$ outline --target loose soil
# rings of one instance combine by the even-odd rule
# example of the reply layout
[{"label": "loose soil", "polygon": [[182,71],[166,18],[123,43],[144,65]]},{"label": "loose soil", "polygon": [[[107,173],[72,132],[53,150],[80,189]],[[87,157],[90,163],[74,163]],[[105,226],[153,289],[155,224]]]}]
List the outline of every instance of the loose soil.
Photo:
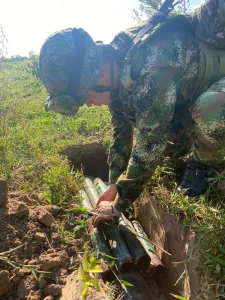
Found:
[{"label": "loose soil", "polygon": [[[78,253],[83,248],[83,241],[71,238],[65,242],[63,237],[59,230],[62,220],[63,211],[58,206],[39,204],[44,202],[36,193],[26,194],[18,192],[9,192],[7,195],[7,183],[3,180],[0,181],[0,228],[1,228],[0,241],[0,300],[17,300],[21,299],[36,300],[47,300],[60,299],[62,294],[62,288],[65,284],[68,276],[79,266],[80,260]],[[89,299],[94,299],[91,294],[97,292],[90,290],[89,295]],[[31,272],[32,269],[37,271]]]}]

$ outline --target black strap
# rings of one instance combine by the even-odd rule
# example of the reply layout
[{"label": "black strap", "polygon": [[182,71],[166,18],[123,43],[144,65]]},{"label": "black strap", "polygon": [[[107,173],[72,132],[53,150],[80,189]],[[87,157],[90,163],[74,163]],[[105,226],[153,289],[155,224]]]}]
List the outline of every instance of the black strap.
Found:
[{"label": "black strap", "polygon": [[68,64],[68,69],[70,70],[70,74],[68,87],[67,92],[69,95],[74,96],[76,95],[80,87],[81,79],[82,76],[84,63],[85,45],[83,33],[78,29],[76,29],[76,28],[72,30],[72,35],[75,48],[75,56],[73,57],[73,61],[69,61]]}]

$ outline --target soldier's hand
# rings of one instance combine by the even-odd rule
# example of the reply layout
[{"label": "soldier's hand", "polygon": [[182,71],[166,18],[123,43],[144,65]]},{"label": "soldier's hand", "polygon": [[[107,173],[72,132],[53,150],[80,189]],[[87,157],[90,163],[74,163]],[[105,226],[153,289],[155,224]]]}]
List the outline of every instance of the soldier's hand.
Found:
[{"label": "soldier's hand", "polygon": [[120,213],[114,206],[114,203],[107,201],[102,201],[97,207],[95,211],[96,214],[94,218],[93,219],[93,225],[96,227],[101,221],[109,219],[113,219],[114,217],[118,217],[121,215],[121,211]]},{"label": "soldier's hand", "polygon": [[105,192],[100,196],[98,200],[96,208],[97,207],[98,207],[101,202],[104,201],[111,202],[115,200],[117,193],[117,189],[115,184],[110,184]]}]

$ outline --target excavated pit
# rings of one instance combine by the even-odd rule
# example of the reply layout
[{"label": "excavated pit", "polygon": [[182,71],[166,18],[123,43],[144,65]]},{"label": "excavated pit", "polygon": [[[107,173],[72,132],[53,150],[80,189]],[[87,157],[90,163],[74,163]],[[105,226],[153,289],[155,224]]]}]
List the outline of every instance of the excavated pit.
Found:
[{"label": "excavated pit", "polygon": [[84,175],[96,178],[96,177],[100,177],[103,181],[107,182],[108,180],[108,172],[109,168],[107,162],[107,152],[106,148],[102,145],[98,143],[91,143],[93,144],[80,145],[72,147],[69,147],[62,151],[61,154],[67,156],[72,165],[77,169],[82,170],[83,170]]},{"label": "excavated pit", "polygon": [[[138,218],[149,238],[156,245],[155,249],[157,254],[167,269],[162,274],[153,276],[161,292],[164,296],[166,300],[173,300],[174,298],[169,294],[181,295],[185,296],[187,300],[195,300],[200,288],[199,276],[197,269],[199,262],[199,255],[198,251],[193,251],[195,234],[191,229],[185,228],[180,220],[178,220],[177,216],[169,213],[165,214],[155,202],[150,198],[139,200],[139,214]],[[85,176],[99,177],[104,181],[108,181],[108,175],[107,152],[103,145],[96,143],[76,146],[65,149],[62,154],[67,156],[75,168],[82,169]],[[183,261],[191,251],[191,258],[186,263],[186,270]]]}]

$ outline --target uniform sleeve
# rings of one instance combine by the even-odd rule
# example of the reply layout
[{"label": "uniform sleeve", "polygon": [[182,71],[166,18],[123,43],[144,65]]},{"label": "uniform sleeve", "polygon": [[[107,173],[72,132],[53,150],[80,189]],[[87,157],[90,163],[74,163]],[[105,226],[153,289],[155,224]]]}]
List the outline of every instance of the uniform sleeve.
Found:
[{"label": "uniform sleeve", "polygon": [[122,111],[122,106],[120,112],[117,107],[117,111],[111,109],[112,118],[111,119],[113,130],[112,144],[111,145],[108,158],[109,170],[109,183],[115,183],[120,175],[126,170],[130,156],[132,148],[133,136],[133,130],[132,126],[126,119]]},{"label": "uniform sleeve", "polygon": [[174,67],[168,67],[159,69],[151,73],[147,73],[141,81],[134,92],[132,98],[133,104],[138,112],[136,117],[137,121],[137,138],[135,147],[133,148],[127,169],[118,179],[116,184],[118,192],[115,202],[115,206],[117,210],[122,211],[128,208],[132,202],[136,200],[143,190],[145,185],[151,177],[156,167],[159,163],[165,150],[171,121],[173,116],[176,99],[177,84],[179,84],[179,77],[181,77],[181,69]]}]

